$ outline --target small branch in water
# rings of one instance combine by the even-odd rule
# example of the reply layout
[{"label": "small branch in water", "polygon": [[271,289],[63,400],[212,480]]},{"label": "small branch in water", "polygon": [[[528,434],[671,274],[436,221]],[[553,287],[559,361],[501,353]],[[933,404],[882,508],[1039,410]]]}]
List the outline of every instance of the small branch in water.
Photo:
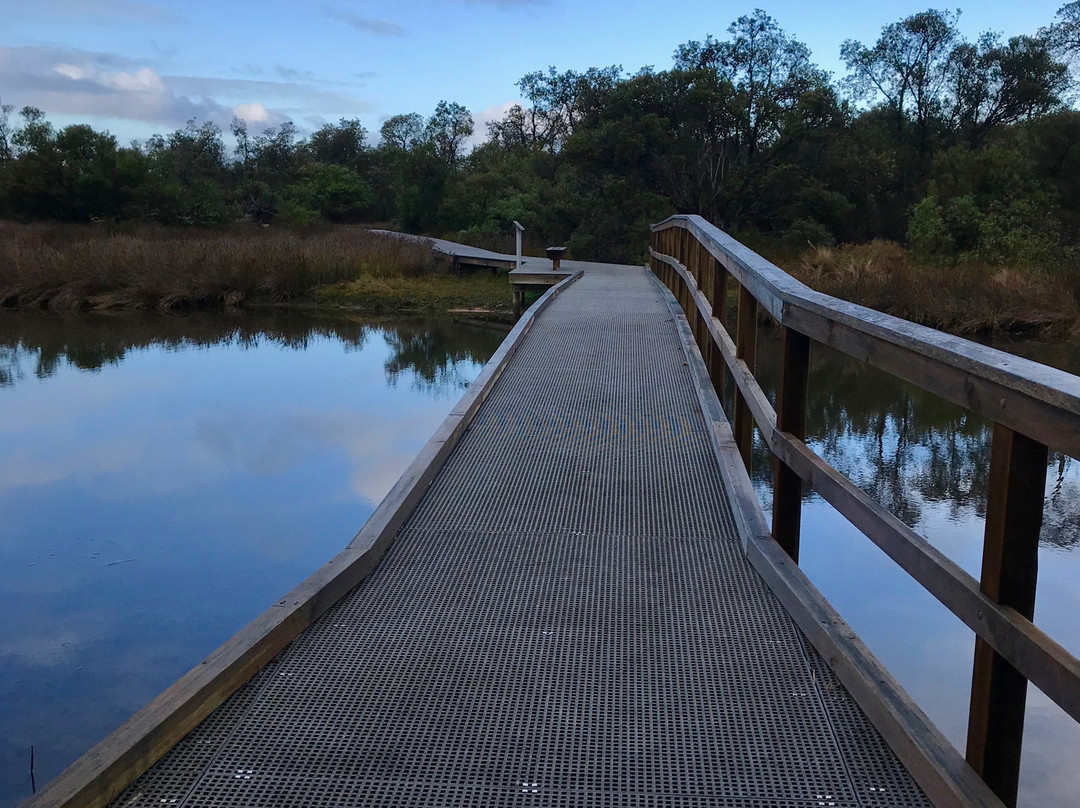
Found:
[{"label": "small branch in water", "polygon": [[34,769],[34,747],[31,743],[30,750],[30,774],[32,789],[32,794],[36,794],[36,785]]},{"label": "small branch in water", "polygon": [[135,560],[135,558],[130,558],[111,562],[109,562],[100,566],[106,567],[113,566],[126,563],[131,562]]}]

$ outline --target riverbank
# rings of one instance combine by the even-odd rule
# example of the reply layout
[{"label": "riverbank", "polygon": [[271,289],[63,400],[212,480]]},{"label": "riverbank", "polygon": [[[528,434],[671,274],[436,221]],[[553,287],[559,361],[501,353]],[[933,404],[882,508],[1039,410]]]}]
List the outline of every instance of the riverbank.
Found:
[{"label": "riverbank", "polygon": [[1080,337],[1080,308],[1076,295],[1078,281],[1064,272],[1055,274],[1034,268],[1004,267],[969,261],[950,266],[919,263],[909,251],[895,242],[875,241],[867,244],[817,247],[794,253],[763,251],[773,262],[815,290],[951,333],[965,335],[1000,333]]},{"label": "riverbank", "polygon": [[453,308],[484,308],[499,312],[511,312],[512,299],[506,279],[486,272],[459,275],[421,243],[375,235],[355,226],[300,230],[251,226],[204,230],[144,226],[120,229],[78,225],[25,225],[0,222],[0,307],[45,309],[58,312],[148,310],[168,312],[196,309],[278,305],[293,305],[305,308],[333,307],[374,314],[441,313]]},{"label": "riverbank", "polygon": [[[311,229],[263,228],[252,225],[213,229],[50,224],[26,225],[0,222],[0,307],[64,312],[150,310],[166,312],[233,307],[288,306],[311,310],[344,309],[362,314],[383,315],[444,313],[453,308],[485,309],[504,319],[512,315],[512,294],[504,276],[482,271],[459,274],[421,242],[378,235],[358,227],[342,226]],[[1009,268],[969,262],[943,266],[921,263],[897,243],[877,241],[868,244],[788,250],[751,241],[750,245],[806,284],[819,291],[936,328],[961,335],[1003,333],[1080,338],[1079,282],[1065,271],[1055,274],[1031,268]]]}]

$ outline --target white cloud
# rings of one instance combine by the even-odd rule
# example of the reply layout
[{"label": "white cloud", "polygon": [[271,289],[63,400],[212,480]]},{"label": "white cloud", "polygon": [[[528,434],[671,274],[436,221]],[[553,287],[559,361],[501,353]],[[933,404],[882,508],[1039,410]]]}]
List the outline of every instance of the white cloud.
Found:
[{"label": "white cloud", "polygon": [[80,80],[88,77],[85,72],[81,67],[73,65],[62,63],[54,66],[54,71],[73,80]]},{"label": "white cloud", "polygon": [[103,85],[124,91],[160,94],[164,94],[168,92],[162,77],[149,68],[143,68],[134,73],[127,73],[121,72],[109,74],[102,74],[97,78]]},{"label": "white cloud", "polygon": [[270,112],[264,104],[256,102],[257,103],[240,104],[233,108],[234,114],[248,123],[268,123],[270,120]]},{"label": "white cloud", "polygon": [[49,115],[85,115],[143,122],[172,128],[182,126],[188,119],[211,120],[226,128],[235,113],[249,121],[273,126],[293,117],[354,115],[367,111],[368,104],[346,93],[302,81],[271,81],[234,78],[164,75],[147,62],[116,55],[55,46],[0,47],[0,85],[3,89],[3,101],[17,106],[30,105],[44,109]]}]

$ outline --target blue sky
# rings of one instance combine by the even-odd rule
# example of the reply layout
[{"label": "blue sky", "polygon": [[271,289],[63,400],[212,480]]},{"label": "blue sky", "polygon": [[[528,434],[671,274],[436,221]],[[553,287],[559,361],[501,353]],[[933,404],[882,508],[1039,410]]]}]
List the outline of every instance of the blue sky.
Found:
[{"label": "blue sky", "polygon": [[[551,0],[310,0],[0,0],[0,101],[40,106],[56,123],[85,122],[108,129],[124,141],[178,128],[189,118],[212,119],[226,128],[234,113],[246,118],[254,131],[290,118],[304,131],[341,117],[358,117],[374,134],[385,117],[402,112],[429,114],[440,99],[459,102],[473,111],[479,130],[519,98],[515,83],[524,73],[554,65],[561,70],[618,64],[632,72],[645,65],[668,68],[675,46],[710,33],[722,37],[731,21],[760,5],[789,33],[809,45],[818,64],[840,76],[839,47],[849,37],[872,43],[883,25],[929,7],[923,2],[833,0],[826,2],[727,3],[692,0],[676,3]],[[1033,32],[1052,21],[1062,0],[984,0],[961,9],[960,27],[968,38],[990,28],[1008,35]]]}]

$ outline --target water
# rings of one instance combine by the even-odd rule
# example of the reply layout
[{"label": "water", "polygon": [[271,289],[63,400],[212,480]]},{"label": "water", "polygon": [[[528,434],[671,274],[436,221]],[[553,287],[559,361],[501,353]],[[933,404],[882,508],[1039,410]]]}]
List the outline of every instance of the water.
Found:
[{"label": "water", "polygon": [[92,317],[58,318],[7,314],[0,316],[0,515],[0,656],[0,806],[14,806],[31,793],[29,765],[32,744],[39,787],[347,544],[501,342],[504,333],[443,322],[374,323],[289,316]]},{"label": "water", "polygon": [[[0,324],[0,610],[0,807],[13,806],[29,794],[29,748],[34,745],[38,786],[44,783],[348,542],[501,341],[500,333],[437,322],[383,323],[295,316],[81,317],[66,319],[4,314]],[[960,409],[824,348],[814,347],[808,418],[811,446],[973,574],[979,571],[989,452],[989,426]],[[964,747],[973,635],[817,496],[809,495],[804,504],[803,568],[954,744]],[[1080,470],[1073,460],[1054,456],[1049,470],[1036,622],[1073,652],[1080,649]],[[1029,697],[1020,803],[1030,807],[1073,805],[1080,790],[1080,729],[1034,689]],[[1080,359],[1071,346],[1024,342],[1003,347],[1077,373]],[[760,376],[770,393],[777,373],[775,336],[765,333],[760,345]],[[767,507],[771,494],[768,454],[758,443],[754,482]]]},{"label": "water", "polygon": [[[956,406],[823,346],[812,346],[808,408],[807,441],[811,448],[975,577],[980,575],[992,425]],[[800,564],[811,579],[955,746],[965,749],[974,634],[816,494],[804,496]],[[1034,622],[1074,654],[1080,654],[1080,494],[1080,462],[1053,452],[1048,467],[1044,523],[1040,541],[1038,594]],[[1075,805],[1080,786],[1080,727],[1042,693],[1029,685],[1019,805],[1034,808]],[[1073,345],[1030,341],[999,341],[995,346],[1075,373],[1080,372],[1080,352]],[[759,340],[758,378],[773,401],[778,372],[779,334],[765,331]],[[772,464],[767,448],[756,434],[753,481],[768,514],[771,508]]]}]

